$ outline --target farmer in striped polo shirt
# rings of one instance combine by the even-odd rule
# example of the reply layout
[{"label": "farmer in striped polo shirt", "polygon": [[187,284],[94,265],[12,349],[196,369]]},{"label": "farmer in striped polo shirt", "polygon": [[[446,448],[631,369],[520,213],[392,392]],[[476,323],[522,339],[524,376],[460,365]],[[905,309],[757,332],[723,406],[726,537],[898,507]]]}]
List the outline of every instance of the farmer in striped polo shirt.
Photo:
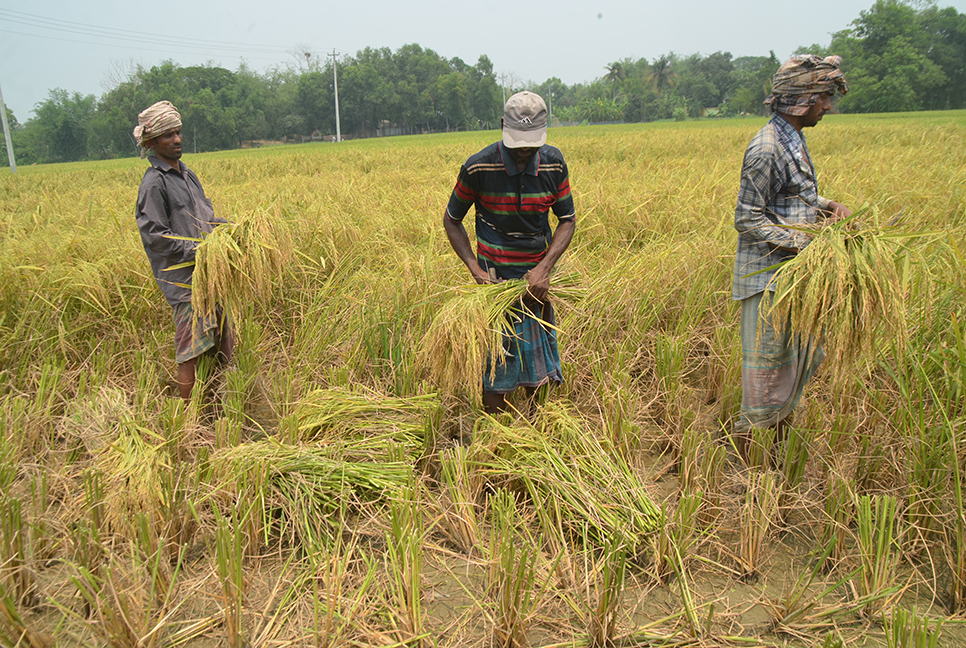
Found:
[{"label": "farmer in striped polo shirt", "polygon": [[[566,162],[558,148],[546,145],[547,107],[540,95],[524,91],[511,96],[506,104],[502,122],[503,138],[469,158],[462,167],[444,215],[444,227],[451,244],[478,284],[523,278],[529,282],[529,293],[523,304],[535,317],[526,316],[515,323],[516,337],[504,339],[505,364],[498,365],[492,380],[489,372],[483,371],[483,404],[485,412],[496,413],[507,408],[506,395],[523,386],[530,397],[540,385],[563,382],[555,331],[539,321],[554,324],[553,308],[548,298],[551,271],[572,240],[575,227],[575,214]],[[475,203],[477,252],[475,256],[462,221],[469,209]],[[558,222],[555,232],[551,230],[548,217],[551,208]]]}]

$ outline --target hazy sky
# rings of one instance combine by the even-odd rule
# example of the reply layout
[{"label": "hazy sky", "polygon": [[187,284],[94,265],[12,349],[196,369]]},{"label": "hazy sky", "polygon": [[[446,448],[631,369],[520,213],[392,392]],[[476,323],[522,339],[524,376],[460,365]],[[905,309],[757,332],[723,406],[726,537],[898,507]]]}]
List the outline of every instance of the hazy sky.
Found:
[{"label": "hazy sky", "polygon": [[[472,3],[455,0],[341,0],[337,1],[171,0],[151,3],[113,0],[0,0],[0,91],[20,122],[28,120],[36,103],[46,99],[49,89],[58,88],[99,96],[111,85],[112,70],[127,71],[133,63],[149,67],[169,58],[182,66],[210,63],[234,70],[243,61],[260,73],[275,65],[293,64],[296,45],[306,46],[320,56],[334,51],[351,55],[366,46],[396,48],[414,42],[447,58],[458,57],[473,65],[482,53],[490,57],[497,74],[512,74],[517,80],[541,82],[554,75],[568,84],[590,81],[605,74],[604,65],[624,57],[653,59],[670,51],[685,55],[729,50],[734,56],[765,55],[772,49],[782,60],[799,46],[829,43],[831,33],[845,28],[875,0],[812,0],[803,3],[784,0],[556,0],[534,0]],[[940,0],[938,4],[966,12],[966,0]]]}]

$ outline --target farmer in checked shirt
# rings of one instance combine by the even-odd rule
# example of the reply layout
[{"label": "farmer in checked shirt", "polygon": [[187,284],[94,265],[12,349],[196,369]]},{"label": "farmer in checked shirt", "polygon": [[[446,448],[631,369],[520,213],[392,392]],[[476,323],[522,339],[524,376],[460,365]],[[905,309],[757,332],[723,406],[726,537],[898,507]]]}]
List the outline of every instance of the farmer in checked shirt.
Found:
[{"label": "farmer in checked shirt", "polygon": [[[575,228],[575,215],[567,166],[559,149],[545,144],[548,118],[546,104],[539,95],[525,91],[512,95],[506,103],[502,123],[503,139],[470,157],[462,167],[444,215],[443,224],[452,247],[478,284],[522,278],[529,282],[529,292],[523,301],[524,308],[544,322],[554,324],[553,308],[548,298],[551,271],[572,240]],[[559,384],[563,380],[555,331],[534,318],[526,315],[515,323],[515,336],[504,338],[504,364],[497,365],[494,377],[483,370],[483,404],[485,412],[496,413],[507,408],[506,395],[522,386],[531,397],[537,388],[550,383]],[[474,254],[462,221],[472,205],[476,207],[477,255]],[[551,231],[548,215],[551,209],[557,218],[557,230]]]},{"label": "farmer in checked shirt", "polygon": [[777,270],[761,271],[797,254],[808,242],[807,236],[784,226],[814,225],[818,220],[846,218],[852,212],[841,204],[818,195],[816,175],[802,129],[815,126],[831,108],[831,98],[836,92],[847,93],[847,84],[839,68],[841,57],[833,56],[824,59],[813,55],[798,55],[785,62],[774,75],[772,95],[763,103],[771,106],[773,116],[750,142],[744,156],[735,217],[738,239],[733,281],[733,299],[741,302],[742,383],[743,391],[740,417],[734,428],[738,450],[746,457],[752,428],[774,428],[779,441],[804,387],[825,357],[816,340],[803,340],[786,326],[779,327],[762,314],[774,295],[769,282]]}]

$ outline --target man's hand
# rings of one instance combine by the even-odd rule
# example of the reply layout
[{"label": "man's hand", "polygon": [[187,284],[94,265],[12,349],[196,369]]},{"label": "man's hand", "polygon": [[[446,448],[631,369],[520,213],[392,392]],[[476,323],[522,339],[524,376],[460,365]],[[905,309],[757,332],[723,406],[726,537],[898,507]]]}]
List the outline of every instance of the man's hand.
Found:
[{"label": "man's hand", "polygon": [[561,221],[558,225],[549,248],[541,261],[524,276],[529,282],[529,294],[535,299],[541,302],[547,302],[550,283],[550,273],[557,261],[568,247],[573,237],[575,229],[575,223],[574,218]]},{"label": "man's hand", "polygon": [[827,220],[831,223],[837,222],[846,218],[852,215],[852,211],[842,204],[834,201],[829,201],[828,208],[825,212]]},{"label": "man's hand", "polygon": [[481,267],[478,262],[474,261],[472,264],[468,264],[468,267],[476,283],[480,285],[488,284],[493,282],[489,275]]},{"label": "man's hand", "polygon": [[526,273],[525,277],[529,283],[528,292],[533,298],[542,303],[547,301],[550,284],[549,271],[542,268],[538,265]]}]

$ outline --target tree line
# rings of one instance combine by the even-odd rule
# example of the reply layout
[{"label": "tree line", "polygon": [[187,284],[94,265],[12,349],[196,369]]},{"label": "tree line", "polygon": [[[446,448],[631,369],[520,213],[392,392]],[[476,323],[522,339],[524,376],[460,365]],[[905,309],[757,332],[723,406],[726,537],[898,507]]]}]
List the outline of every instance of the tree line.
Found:
[{"label": "tree line", "polygon": [[[147,69],[138,66],[122,74],[100,98],[57,88],[35,106],[34,115],[22,125],[8,109],[18,163],[25,164],[125,157],[137,153],[131,133],[140,110],[161,99],[171,100],[182,112],[187,151],[204,151],[233,148],[261,140],[280,141],[336,133],[334,72],[337,72],[341,131],[350,137],[498,128],[504,97],[523,88],[537,92],[549,101],[554,123],[634,122],[764,113],[763,101],[770,92],[770,79],[781,63],[774,54],[733,58],[729,52],[684,56],[669,53],[652,60],[626,58],[602,67],[602,76],[590,82],[567,85],[555,76],[539,84],[496,73],[486,54],[472,66],[458,58],[448,59],[415,43],[395,50],[368,48],[335,61],[300,51],[293,64],[257,73],[244,64],[234,71],[211,65],[183,67],[171,61]],[[878,112],[966,108],[966,15],[929,1],[879,0],[843,30],[834,34],[828,47],[816,44],[797,51],[841,55],[851,91],[837,105],[842,112]],[[0,163],[6,164],[6,153],[0,140]]]}]

